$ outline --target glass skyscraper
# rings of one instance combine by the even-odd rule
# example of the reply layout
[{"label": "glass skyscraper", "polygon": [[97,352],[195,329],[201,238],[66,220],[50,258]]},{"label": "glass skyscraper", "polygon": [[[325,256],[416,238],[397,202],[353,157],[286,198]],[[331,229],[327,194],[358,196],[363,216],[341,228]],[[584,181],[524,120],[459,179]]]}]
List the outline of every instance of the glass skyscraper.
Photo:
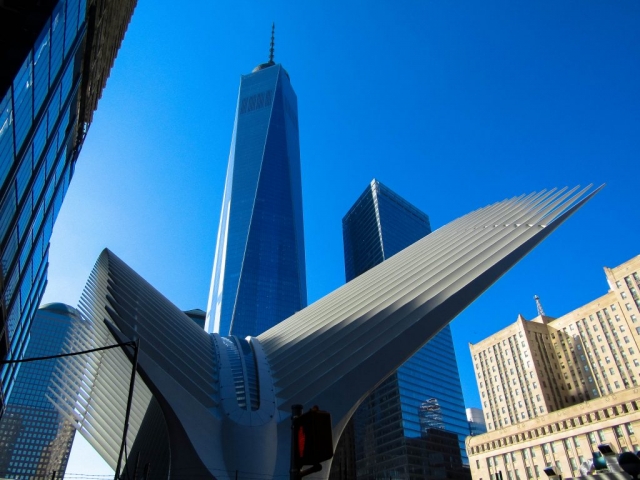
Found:
[{"label": "glass skyscraper", "polygon": [[251,74],[242,76],[240,85],[219,228],[207,314],[206,331],[237,336],[258,335],[306,306],[307,302],[297,105],[297,99],[286,70],[279,64],[274,64],[272,55],[270,61],[255,68]]},{"label": "glass skyscraper", "polygon": [[[5,414],[0,421],[0,477],[18,479],[51,479],[54,471],[57,478],[63,478],[75,432],[73,425],[65,419],[48,399],[49,389],[53,384],[56,365],[63,360],[58,359],[25,363],[21,365],[14,385],[13,392],[6,406]],[[31,338],[26,351],[26,357],[36,357],[56,355],[62,352],[72,322],[80,320],[79,314],[74,308],[59,303],[47,304],[37,311],[31,329]]]},{"label": "glass skyscraper", "polygon": [[[338,447],[338,457],[332,468],[332,478],[401,478],[424,479],[436,477],[461,478],[462,462],[466,463],[464,440],[469,433],[450,328],[448,325],[383,383],[363,402],[354,415],[346,431],[353,429],[354,446],[341,437]],[[432,232],[428,216],[374,179],[343,219],[343,231],[346,278],[348,282]],[[433,450],[435,444],[441,446],[439,453]],[[450,433],[435,434],[444,429]],[[451,437],[456,447],[451,450]]]},{"label": "glass skyscraper", "polygon": [[[75,164],[99,98],[137,0],[114,0],[107,2],[92,0],[58,0],[38,2],[11,2],[11,6],[0,5],[0,40],[0,61],[2,68],[0,81],[0,358],[22,359],[28,341],[31,322],[42,296],[46,283],[49,241],[55,221],[73,174]],[[0,369],[1,403],[5,401],[10,392],[18,369],[17,365],[8,365]]]}]

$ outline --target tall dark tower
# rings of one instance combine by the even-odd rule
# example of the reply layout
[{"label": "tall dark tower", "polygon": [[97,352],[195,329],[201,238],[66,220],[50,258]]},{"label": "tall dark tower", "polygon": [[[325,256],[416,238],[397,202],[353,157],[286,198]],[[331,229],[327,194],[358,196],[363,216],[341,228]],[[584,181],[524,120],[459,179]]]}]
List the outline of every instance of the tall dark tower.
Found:
[{"label": "tall dark tower", "polygon": [[240,85],[219,228],[207,314],[206,330],[224,335],[255,336],[268,329],[305,307],[307,299],[304,247],[297,99],[286,70],[273,60],[273,30],[269,61],[256,67],[251,74],[242,76]]},{"label": "tall dark tower", "polygon": [[[449,432],[449,439],[453,439],[457,467],[450,478],[462,478],[462,463],[466,456],[464,441],[468,431],[460,381],[450,328],[448,324],[411,358],[364,400],[352,418],[339,442],[331,473],[331,479],[409,477],[424,480],[434,477],[435,465],[430,465],[432,453],[423,433],[425,419],[421,417],[425,404],[437,404],[441,427]],[[432,232],[427,215],[374,179],[343,218],[343,232],[346,280],[351,281]]]}]

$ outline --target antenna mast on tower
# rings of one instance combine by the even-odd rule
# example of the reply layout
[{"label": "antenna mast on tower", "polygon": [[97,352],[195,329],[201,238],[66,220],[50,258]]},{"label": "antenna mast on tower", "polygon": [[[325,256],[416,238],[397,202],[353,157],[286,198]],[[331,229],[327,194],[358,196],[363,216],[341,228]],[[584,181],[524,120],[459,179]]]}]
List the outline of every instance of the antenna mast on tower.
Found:
[{"label": "antenna mast on tower", "polygon": [[538,295],[534,295],[534,299],[536,303],[537,311],[539,316],[545,316],[545,314]]},{"label": "antenna mast on tower", "polygon": [[270,48],[269,63],[274,63],[274,42],[275,28],[275,24],[273,21],[272,26],[271,39]]}]

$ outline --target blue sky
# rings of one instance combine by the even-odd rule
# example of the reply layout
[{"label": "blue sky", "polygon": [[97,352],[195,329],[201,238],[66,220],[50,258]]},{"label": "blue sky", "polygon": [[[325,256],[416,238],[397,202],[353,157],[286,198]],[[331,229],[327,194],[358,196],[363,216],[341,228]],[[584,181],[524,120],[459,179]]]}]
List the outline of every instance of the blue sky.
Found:
[{"label": "blue sky", "polygon": [[[298,97],[309,302],[315,301],[344,282],[341,218],[374,176],[428,214],[435,229],[472,210],[511,196],[544,188],[607,183],[603,191],[452,323],[466,405],[480,406],[467,342],[476,342],[515,321],[519,312],[529,319],[536,315],[533,294],[540,296],[548,316],[560,316],[607,292],[602,266],[614,267],[639,253],[638,190],[640,139],[640,4],[636,0],[539,2],[484,1],[324,2],[192,0],[180,8],[164,0],[140,0],[94,118],[52,238],[46,302],[62,301],[75,306],[94,263],[103,247],[109,247],[179,307],[205,309],[240,76],[267,59],[271,21],[276,22],[276,58],[288,71]],[[97,473],[97,465],[76,467],[73,462],[68,472]]]}]

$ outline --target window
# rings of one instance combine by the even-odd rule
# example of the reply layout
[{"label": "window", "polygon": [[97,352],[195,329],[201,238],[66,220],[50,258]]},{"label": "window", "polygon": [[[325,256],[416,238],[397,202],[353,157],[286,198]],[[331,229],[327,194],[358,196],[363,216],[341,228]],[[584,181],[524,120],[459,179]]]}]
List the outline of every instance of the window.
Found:
[{"label": "window", "polygon": [[[627,423],[626,425],[625,423],[626,429],[629,435],[633,435],[634,433],[632,425],[629,423]],[[634,450],[637,451],[637,449]]]},{"label": "window", "polygon": [[624,436],[624,434],[621,426],[618,426],[614,427],[614,430],[617,438],[623,438]]},{"label": "window", "polygon": [[622,291],[624,292],[621,292],[621,297],[622,299],[626,299],[627,297],[627,296],[626,292]]},{"label": "window", "polygon": [[607,439],[606,438],[603,430],[598,430],[598,436],[600,441],[603,442]]},{"label": "window", "polygon": [[631,303],[627,303],[626,302],[625,307],[627,311],[631,311],[632,309],[631,305],[629,304]]},{"label": "window", "polygon": [[573,458],[568,459],[570,460],[571,469],[574,471],[576,471],[578,469],[576,460]]}]

